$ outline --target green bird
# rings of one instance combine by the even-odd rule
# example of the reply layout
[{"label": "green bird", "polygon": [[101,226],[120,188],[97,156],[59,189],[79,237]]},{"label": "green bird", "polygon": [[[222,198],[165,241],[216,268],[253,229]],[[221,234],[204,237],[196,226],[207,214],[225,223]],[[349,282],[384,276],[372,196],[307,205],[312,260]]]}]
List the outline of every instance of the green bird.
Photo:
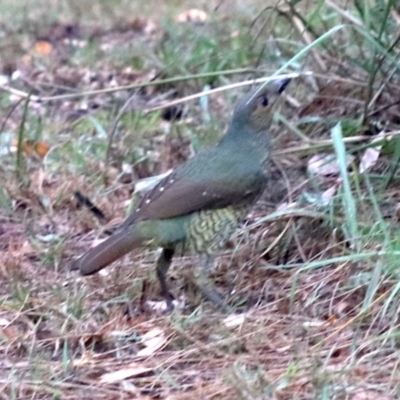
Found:
[{"label": "green bird", "polygon": [[175,253],[189,251],[200,254],[201,264],[197,270],[196,283],[203,295],[218,306],[224,307],[224,303],[218,293],[208,281],[208,273],[217,252],[225,244],[265,189],[268,179],[268,168],[270,153],[269,129],[272,121],[274,111],[290,79],[285,78],[270,82],[244,96],[237,105],[226,133],[215,147],[202,151],[176,168],[173,172],[164,178],[140,200],[131,214],[109,238],[84,254],[81,258],[74,261],[74,268],[78,268],[83,275],[93,274],[125,255],[135,248],[143,245],[152,244],[162,248],[161,254],[157,261],[156,270],[162,294],[166,301],[168,310],[173,308],[173,297],[169,291],[166,281],[166,275]]}]

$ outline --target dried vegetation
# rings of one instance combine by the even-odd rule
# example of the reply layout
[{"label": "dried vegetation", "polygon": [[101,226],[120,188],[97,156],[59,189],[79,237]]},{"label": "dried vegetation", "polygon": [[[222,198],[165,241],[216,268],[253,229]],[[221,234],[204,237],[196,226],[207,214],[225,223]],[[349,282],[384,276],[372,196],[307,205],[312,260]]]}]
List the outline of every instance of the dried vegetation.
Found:
[{"label": "dried vegetation", "polygon": [[[2,1],[0,5],[0,121],[0,399],[352,399],[397,399],[400,395],[398,327],[399,281],[399,162],[400,158],[399,67],[400,9],[395,1],[325,1],[239,2],[137,2],[127,1]],[[211,278],[240,314],[222,315],[198,297],[189,277],[197,259],[189,255],[176,260],[171,275],[171,287],[184,306],[169,316],[156,310],[161,301],[153,268],[155,250],[138,251],[95,277],[83,278],[68,269],[68,263],[124,217],[137,180],[169,170],[202,147],[214,143],[222,133],[241,88],[169,107],[169,102],[214,87],[272,74],[282,67],[301,76],[294,81],[273,130],[274,152],[270,188],[219,259]],[[105,218],[97,218],[73,196],[76,191],[85,194],[104,212]],[[157,112],[144,112],[159,105],[167,105]],[[129,301],[129,318],[123,311]]]}]

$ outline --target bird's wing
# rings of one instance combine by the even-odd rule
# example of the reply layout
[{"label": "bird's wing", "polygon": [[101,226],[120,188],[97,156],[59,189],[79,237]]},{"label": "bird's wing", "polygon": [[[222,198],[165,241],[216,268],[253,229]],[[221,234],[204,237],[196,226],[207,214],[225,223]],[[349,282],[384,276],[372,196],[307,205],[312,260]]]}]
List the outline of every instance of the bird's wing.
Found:
[{"label": "bird's wing", "polygon": [[220,208],[242,203],[243,201],[257,197],[263,191],[263,184],[256,179],[251,182],[245,182],[241,181],[241,184],[232,184],[232,182],[208,179],[205,181],[193,180],[181,178],[173,172],[161,181],[139,201],[136,208],[124,223],[123,226],[129,225],[139,220],[171,218],[188,214],[201,210]]}]

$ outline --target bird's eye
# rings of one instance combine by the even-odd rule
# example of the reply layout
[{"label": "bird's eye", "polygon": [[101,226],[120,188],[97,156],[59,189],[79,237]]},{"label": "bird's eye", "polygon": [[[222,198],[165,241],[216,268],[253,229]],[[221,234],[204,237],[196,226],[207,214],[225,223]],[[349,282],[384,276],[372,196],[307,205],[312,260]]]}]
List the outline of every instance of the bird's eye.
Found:
[{"label": "bird's eye", "polygon": [[268,100],[269,99],[265,96],[261,96],[259,99],[259,104],[263,107],[267,107],[269,103]]}]

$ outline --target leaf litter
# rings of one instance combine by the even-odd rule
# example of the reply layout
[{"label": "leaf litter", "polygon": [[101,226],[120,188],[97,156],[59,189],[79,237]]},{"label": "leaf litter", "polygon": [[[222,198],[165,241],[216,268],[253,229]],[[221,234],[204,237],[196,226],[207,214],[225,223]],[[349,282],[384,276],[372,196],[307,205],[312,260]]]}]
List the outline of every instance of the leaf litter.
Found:
[{"label": "leaf litter", "polygon": [[[199,129],[203,106],[190,103],[194,117],[181,123],[155,122],[146,140],[130,136],[127,128],[112,145],[112,165],[106,165],[102,156],[115,104],[122,105],[131,95],[129,88],[109,94],[28,103],[30,118],[22,145],[25,183],[15,179],[16,135],[21,125],[23,106],[0,111],[4,122],[0,148],[1,172],[5,179],[1,189],[0,240],[0,337],[0,380],[6,398],[54,398],[124,399],[248,398],[314,399],[320,387],[338,387],[337,398],[394,398],[399,385],[394,377],[398,368],[398,352],[390,341],[395,340],[398,323],[382,313],[386,292],[398,282],[386,274],[376,300],[365,313],[362,308],[369,282],[350,285],[352,275],[373,269],[376,260],[343,259],[348,252],[346,239],[339,229],[343,216],[338,213],[330,225],[321,210],[331,208],[338,190],[337,169],[318,149],[314,158],[290,154],[279,161],[271,170],[271,187],[248,218],[242,230],[230,243],[230,252],[222,253],[211,276],[220,291],[236,305],[246,305],[244,313],[222,316],[192,293],[189,272],[196,263],[196,257],[184,256],[170,271],[173,290],[182,305],[173,315],[165,315],[154,274],[154,250],[144,250],[128,256],[116,266],[97,276],[84,279],[68,269],[68,262],[104,236],[102,232],[122,221],[133,191],[132,184],[146,187],[153,182],[140,180],[166,172],[193,153],[193,143],[178,131]],[[118,46],[128,52],[133,41],[147,43],[150,54],[167,34],[161,22],[142,16],[108,28],[70,23],[57,23],[28,38],[30,45],[20,49],[13,58],[2,61],[2,85],[41,97],[74,93],[78,89],[95,90],[149,81],[158,76],[157,69],[113,64],[108,57]],[[358,113],[364,101],[358,86],[323,80],[315,87],[302,82],[292,94],[300,108],[288,106],[281,111],[291,119],[347,117]],[[379,144],[348,160],[349,174],[352,162],[359,159],[359,173],[386,171],[388,163]],[[180,23],[196,29],[212,22],[211,14],[192,9],[173,15]],[[164,95],[158,87],[140,89],[126,112],[135,113]],[[72,197],[76,188],[89,196],[108,218],[104,226]],[[232,101],[220,94],[207,107],[226,123]],[[273,133],[278,150],[299,145],[300,141],[276,126]],[[93,63],[67,62],[94,43],[99,47]],[[283,216],[247,232],[246,228],[277,209]],[[397,186],[393,182],[386,194],[390,211],[398,207]],[[301,198],[305,190],[314,193],[317,185],[322,200],[303,204]],[[133,168],[125,168],[129,139],[142,158],[128,159]],[[128,300],[137,306],[129,316],[122,315],[121,308]],[[307,132],[314,139],[324,138],[325,127]],[[89,124],[87,116],[94,118],[107,134],[103,139],[95,123]],[[21,98],[14,93],[6,92],[11,106]],[[323,268],[306,266],[331,259],[329,266]],[[141,119],[133,121],[133,131],[140,130]],[[390,108],[386,120],[393,121],[396,113]],[[367,251],[379,246],[372,238]],[[85,150],[72,159],[76,147]],[[83,124],[77,135],[73,135],[78,124]],[[288,211],[302,211],[294,218]],[[184,91],[178,84],[172,93]],[[148,307],[139,308],[143,298]],[[388,101],[383,93],[380,105]],[[310,169],[317,178],[305,174]],[[177,135],[170,135],[178,125]],[[235,28],[232,37],[241,33]]]}]

